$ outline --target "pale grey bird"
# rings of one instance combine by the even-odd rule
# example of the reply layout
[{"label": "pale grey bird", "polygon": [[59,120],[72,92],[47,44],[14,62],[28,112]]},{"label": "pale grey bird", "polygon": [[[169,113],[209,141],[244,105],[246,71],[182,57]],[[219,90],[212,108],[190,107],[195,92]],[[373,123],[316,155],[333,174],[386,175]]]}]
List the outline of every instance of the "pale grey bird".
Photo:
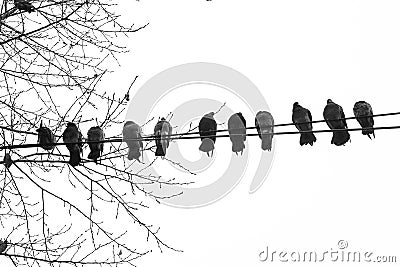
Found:
[{"label": "pale grey bird", "polygon": [[79,142],[82,142],[82,135],[77,126],[75,123],[69,122],[64,132],[63,133],[63,142],[66,143],[72,143],[70,144],[66,144],[67,149],[69,150],[70,154],[69,164],[74,167],[79,165],[81,161],[81,152],[82,154],[83,143],[76,144]]},{"label": "pale grey bird", "polygon": [[234,114],[229,118],[228,123],[228,130],[231,142],[232,142],[232,152],[238,153],[239,151],[242,155],[245,147],[246,135],[246,121],[241,112],[239,112]]},{"label": "pale grey bird", "polygon": [[38,134],[38,144],[45,150],[53,150],[55,146],[54,144],[55,142],[55,137],[51,130],[47,127],[43,126],[42,122],[41,121],[40,127],[36,130]]},{"label": "pale grey bird", "polygon": [[255,124],[259,137],[262,141],[262,149],[265,150],[271,151],[272,147],[272,142],[274,130],[274,121],[273,117],[270,112],[264,111],[260,111],[256,114],[255,123]]},{"label": "pale grey bird", "polygon": [[92,143],[90,142],[100,141],[104,141],[105,137],[104,131],[98,126],[94,126],[89,129],[88,134],[87,132],[88,137],[87,141],[89,141],[90,154],[89,152],[88,157],[88,158],[93,160],[97,163],[97,160],[101,155],[103,151],[104,147],[104,143],[102,142],[96,143]]},{"label": "pale grey bird", "polygon": [[315,141],[316,143],[316,138],[314,134],[315,133],[302,133],[304,131],[312,131],[313,127],[311,121],[312,121],[312,117],[311,112],[307,109],[303,107],[297,102],[296,101],[293,105],[292,116],[292,120],[296,127],[301,133],[300,139],[300,144],[301,146],[309,144],[312,146]]},{"label": "pale grey bird", "polygon": [[335,103],[331,99],[327,99],[327,104],[324,109],[323,116],[327,124],[331,130],[340,130],[338,131],[333,131],[332,139],[331,140],[331,144],[335,144],[336,146],[340,146],[346,144],[350,140],[350,136],[349,132],[344,129],[347,129],[347,123],[345,119],[345,115],[341,106]]},{"label": "pale grey bird", "polygon": [[165,156],[166,154],[167,148],[169,147],[170,137],[171,133],[172,135],[172,127],[170,123],[163,118],[161,118],[157,123],[155,126],[154,131],[155,140],[156,144],[156,149],[155,156]]},{"label": "pale grey bird", "polygon": [[131,160],[135,159],[139,161],[141,161],[139,159],[141,155],[141,150],[143,150],[143,148],[142,133],[141,127],[139,125],[132,121],[128,121],[124,124],[123,131],[123,141],[126,142],[129,150],[128,153],[128,159]]},{"label": "pale grey bird", "polygon": [[361,126],[363,129],[361,134],[366,135],[371,139],[371,134],[375,139],[375,136],[374,129],[367,129],[374,126],[373,110],[370,104],[364,101],[360,101],[356,102],[353,108],[354,115]]},{"label": "pale grey bird", "polygon": [[200,151],[208,153],[207,154],[207,156],[210,156],[210,151],[211,153],[211,157],[213,156],[213,152],[215,147],[216,138],[217,124],[214,118],[214,112],[209,112],[203,116],[199,123],[199,132],[201,140],[201,144],[199,148]]}]

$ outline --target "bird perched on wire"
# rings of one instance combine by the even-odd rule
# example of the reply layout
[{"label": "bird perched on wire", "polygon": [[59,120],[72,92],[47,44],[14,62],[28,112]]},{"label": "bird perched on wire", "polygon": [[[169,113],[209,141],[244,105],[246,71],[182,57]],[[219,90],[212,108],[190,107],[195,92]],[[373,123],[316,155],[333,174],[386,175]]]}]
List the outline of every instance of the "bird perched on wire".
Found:
[{"label": "bird perched on wire", "polygon": [[312,131],[313,127],[311,121],[312,121],[312,117],[311,112],[307,109],[303,107],[297,102],[296,101],[293,105],[292,116],[292,121],[301,134],[300,135],[300,144],[301,146],[309,144],[312,146],[315,141],[316,143],[316,138],[314,134],[315,133],[301,133],[304,131]]},{"label": "bird perched on wire", "polygon": [[5,167],[8,169],[12,166],[13,162],[11,157],[9,153],[6,152],[4,157],[3,160]]},{"label": "bird perched on wire", "polygon": [[25,11],[29,13],[33,12],[35,9],[35,8],[30,1],[26,0],[14,0],[14,3],[15,7],[21,11]]},{"label": "bird perched on wire", "polygon": [[6,251],[8,244],[7,240],[1,241],[0,239],[0,254],[4,253]]},{"label": "bird perched on wire", "polygon": [[42,122],[41,121],[40,127],[36,130],[38,134],[38,144],[45,150],[49,150],[47,151],[54,149],[55,145],[54,146],[55,141],[55,137],[51,130],[47,127],[43,126]]},{"label": "bird perched on wire", "polygon": [[82,142],[82,135],[77,126],[75,123],[69,122],[64,132],[63,133],[63,142],[66,143],[74,143],[72,144],[66,144],[67,149],[69,150],[70,154],[69,164],[74,167],[79,165],[81,161],[81,156],[83,145],[82,143],[77,144],[78,142]]},{"label": "bird perched on wire", "polygon": [[[350,139],[350,135],[348,131],[344,129],[348,129],[345,117],[345,115],[341,106],[335,103],[331,99],[327,99],[327,104],[324,109],[323,114],[324,119],[325,119],[327,124],[331,130],[334,130],[333,135],[331,140],[331,144],[335,144],[336,146],[340,146],[346,144]],[[338,129],[340,131],[334,131]]]},{"label": "bird perched on wire", "polygon": [[270,112],[264,111],[260,111],[256,114],[255,123],[255,124],[259,137],[262,141],[262,149],[265,150],[271,151],[272,147],[272,142],[274,130],[274,121],[273,117]]},{"label": "bird perched on wire", "polygon": [[202,117],[199,123],[199,132],[201,140],[201,144],[199,148],[200,151],[205,152],[206,152],[208,157],[210,157],[210,151],[211,153],[211,157],[213,156],[213,152],[215,147],[216,138],[217,124],[214,118],[215,113],[213,112],[209,112]]},{"label": "bird perched on wire", "polygon": [[155,156],[164,156],[166,155],[166,151],[169,146],[170,138],[170,136],[172,132],[172,127],[169,122],[164,119],[166,118],[161,118],[157,123],[155,126],[154,131],[155,140],[156,144],[156,149]]},{"label": "bird perched on wire", "polygon": [[241,112],[239,112],[234,114],[229,118],[228,123],[228,130],[230,139],[232,143],[232,152],[239,153],[237,152],[241,152],[242,155],[245,147],[246,135],[246,121]]},{"label": "bird perched on wire", "polygon": [[143,148],[142,133],[141,127],[139,125],[132,121],[128,121],[124,124],[123,131],[123,141],[126,142],[129,150],[128,155],[128,159],[131,160],[135,159],[139,161],[141,161],[139,159],[141,155],[141,151]]},{"label": "bird perched on wire", "polygon": [[372,139],[370,135],[373,135],[374,139],[375,137],[374,129],[367,129],[374,126],[373,110],[370,104],[364,101],[360,101],[356,102],[353,108],[353,111],[357,121],[358,121],[362,128],[362,133],[363,135],[367,135],[370,139]]},{"label": "bird perched on wire", "polygon": [[97,163],[97,160],[101,155],[103,151],[104,146],[104,142],[94,143],[91,142],[101,141],[104,141],[105,137],[104,131],[98,126],[95,126],[90,128],[87,134],[89,143],[90,153],[88,154],[88,158],[93,160]]}]

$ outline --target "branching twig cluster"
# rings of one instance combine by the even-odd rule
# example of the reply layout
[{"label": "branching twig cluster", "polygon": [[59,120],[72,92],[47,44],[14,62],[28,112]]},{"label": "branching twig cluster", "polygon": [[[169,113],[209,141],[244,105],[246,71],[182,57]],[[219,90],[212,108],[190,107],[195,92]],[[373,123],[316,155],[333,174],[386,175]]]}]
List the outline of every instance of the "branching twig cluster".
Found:
[{"label": "branching twig cluster", "polygon": [[[4,256],[16,266],[77,266],[92,265],[105,266],[134,265],[135,259],[151,252],[154,246],[161,250],[174,249],[158,237],[158,228],[141,220],[138,216],[138,209],[147,207],[147,199],[159,200],[157,195],[143,190],[142,183],[156,183],[160,186],[179,184],[174,179],[164,180],[159,177],[132,171],[129,167],[132,163],[126,160],[126,149],[120,144],[108,143],[98,163],[84,159],[79,167],[74,168],[68,165],[68,151],[63,147],[56,147],[49,152],[37,148],[15,149],[0,152],[11,156],[12,164],[9,168],[1,167],[0,176],[0,241],[7,239],[7,248],[0,256]],[[37,142],[35,132],[41,122],[52,130],[59,141],[67,121],[78,124],[83,134],[92,126],[101,125],[108,137],[120,136],[125,107],[129,98],[129,88],[122,93],[99,89],[99,85],[110,71],[112,64],[118,65],[119,55],[129,51],[118,41],[147,26],[124,25],[119,22],[119,17],[114,11],[117,1],[99,0],[38,0],[26,2],[33,5],[34,11],[28,11],[16,6],[16,2],[3,0],[1,4],[0,28],[0,140],[3,145],[16,145]]]}]

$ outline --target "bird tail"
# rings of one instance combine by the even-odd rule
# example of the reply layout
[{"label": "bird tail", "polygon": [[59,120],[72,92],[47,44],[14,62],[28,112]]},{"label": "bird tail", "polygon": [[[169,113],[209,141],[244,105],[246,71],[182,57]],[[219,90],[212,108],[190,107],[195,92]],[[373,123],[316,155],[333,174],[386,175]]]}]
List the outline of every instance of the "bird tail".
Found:
[{"label": "bird tail", "polygon": [[128,160],[132,160],[134,159],[139,160],[139,159],[141,155],[139,148],[129,148],[128,159]]},{"label": "bird tail", "polygon": [[334,131],[331,143],[335,144],[336,146],[340,146],[345,144],[346,143],[350,140],[350,135],[348,131],[347,130],[345,131]]},{"label": "bird tail", "polygon": [[272,137],[274,136],[270,135],[265,135],[263,136],[262,137],[262,149],[265,150],[271,151],[272,147]]},{"label": "bird tail", "polygon": [[88,153],[88,158],[94,160],[96,163],[97,157],[98,159],[101,155],[99,154],[101,154],[99,149],[94,149],[96,150],[91,150],[89,154]]},{"label": "bird tail", "polygon": [[300,144],[301,146],[309,144],[312,146],[315,141],[316,143],[316,138],[314,134],[315,133],[301,133],[300,142]]},{"label": "bird tail", "polygon": [[166,155],[166,151],[164,149],[162,144],[158,144],[156,148],[155,156],[164,156]]},{"label": "bird tail", "polygon": [[369,135],[373,135],[375,138],[374,129],[367,129],[373,127],[373,120],[372,123],[370,118],[359,118],[357,119],[363,129],[362,130],[362,134],[364,135],[368,135],[368,136],[371,140],[371,136]]},{"label": "bird tail", "polygon": [[232,142],[232,152],[242,152],[244,150],[245,146],[244,142],[243,141],[240,141],[236,142]]},{"label": "bird tail", "polygon": [[368,135],[368,136],[371,140],[371,136],[369,135],[373,135],[374,139],[375,137],[374,129],[363,129],[362,132],[363,135]]},{"label": "bird tail", "polygon": [[206,138],[204,139],[203,139],[201,144],[199,148],[200,151],[205,152],[209,152],[213,150],[214,150],[214,143],[210,138]]},{"label": "bird tail", "polygon": [[70,155],[69,164],[74,167],[79,165],[79,164],[81,160],[80,152],[81,152],[79,147],[78,145],[74,145],[70,150]]},{"label": "bird tail", "polygon": [[[266,150],[271,151],[272,147],[272,142],[273,134],[270,133],[274,133],[266,129],[265,129],[261,131],[262,147],[263,150]],[[263,134],[264,133],[266,134]]]}]

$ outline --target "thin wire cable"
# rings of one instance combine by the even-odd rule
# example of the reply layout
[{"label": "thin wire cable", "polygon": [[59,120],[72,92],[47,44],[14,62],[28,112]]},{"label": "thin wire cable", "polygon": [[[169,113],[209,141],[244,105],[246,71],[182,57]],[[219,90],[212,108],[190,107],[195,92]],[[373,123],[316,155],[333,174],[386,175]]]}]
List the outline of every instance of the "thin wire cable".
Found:
[{"label": "thin wire cable", "polygon": [[[128,138],[130,139],[118,138],[99,141],[84,141],[80,142],[60,143],[46,144],[46,146],[57,146],[73,144],[79,144],[102,143],[119,143],[129,141],[155,141],[156,139],[163,140],[173,140],[196,139],[200,139],[200,136],[179,136],[181,137],[159,138],[150,138],[146,137],[138,138]],[[310,133],[320,133],[337,132],[346,131],[353,132],[351,131],[371,130],[369,129],[378,130],[385,130],[400,129],[400,125],[395,126],[369,127],[361,128],[339,129],[333,129],[305,131],[293,131],[270,133],[265,133],[261,135],[288,135]],[[37,144],[22,144],[20,145],[15,145],[1,146],[0,150],[6,149],[29,148],[41,147],[43,145]],[[205,138],[209,138],[213,137],[218,138],[223,138],[232,136],[233,135],[209,135]],[[247,133],[246,136],[259,136],[259,133]],[[234,136],[245,136],[240,134],[235,134]]]},{"label": "thin wire cable", "polygon": [[[391,112],[389,113],[384,113],[372,115],[362,116],[355,117],[355,116],[338,119],[324,120],[325,119],[310,121],[312,122],[304,122],[296,123],[290,122],[292,123],[275,124],[274,127],[279,127],[297,125],[312,123],[312,124],[316,123],[320,123],[329,121],[350,120],[359,118],[378,117],[400,115],[400,112]],[[28,134],[33,135],[38,135],[38,133],[36,132],[31,132],[19,130],[16,130],[8,128],[9,127],[0,126],[0,129],[10,130],[11,131]],[[199,134],[199,132],[190,132],[186,133],[179,133],[171,134],[170,137],[180,136],[193,135]],[[226,129],[222,129],[214,131],[218,133],[221,132],[227,132],[230,130]],[[255,125],[251,127],[246,127],[247,131],[248,130],[256,129]],[[155,137],[154,134],[149,134],[151,135],[146,135],[147,138]],[[111,138],[107,138],[105,139],[112,140],[112,138]],[[56,137],[60,137],[62,136],[58,136]]]},{"label": "thin wire cable", "polygon": [[[291,123],[276,124],[272,127],[278,127],[291,126],[295,125],[320,123],[324,122],[333,121],[350,120],[359,118],[378,117],[400,115],[400,112],[393,112],[389,113],[384,113],[373,115],[360,116],[356,117],[355,116],[338,119],[334,119],[326,120],[324,119],[307,122],[303,122],[295,123],[291,122]],[[172,137],[175,136],[183,136],[190,135],[199,134],[199,132],[192,132],[188,133],[179,133],[169,135]],[[230,130],[226,129],[222,129],[214,131],[218,133],[221,132],[227,132]],[[247,131],[248,130],[256,129],[255,125],[251,127],[246,127]],[[155,135],[149,135],[146,137],[152,137]],[[230,129],[233,130],[241,130],[239,129]]]}]

